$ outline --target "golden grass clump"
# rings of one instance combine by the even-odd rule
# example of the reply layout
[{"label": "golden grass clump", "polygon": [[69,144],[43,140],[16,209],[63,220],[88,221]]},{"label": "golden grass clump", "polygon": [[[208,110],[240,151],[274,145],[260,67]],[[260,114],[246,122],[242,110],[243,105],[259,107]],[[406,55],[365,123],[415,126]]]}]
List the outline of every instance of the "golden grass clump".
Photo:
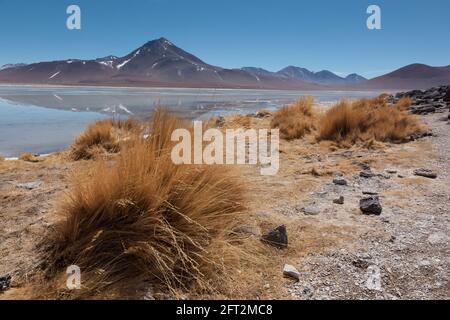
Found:
[{"label": "golden grass clump", "polygon": [[154,287],[173,294],[179,290],[185,290],[193,286],[202,290],[214,290],[214,275],[219,275],[224,262],[229,254],[228,250],[236,239],[232,231],[239,222],[239,218],[243,210],[243,190],[235,175],[230,175],[229,169],[222,166],[173,165],[170,155],[173,144],[170,140],[173,129],[188,127],[184,122],[159,110],[152,119],[149,139],[136,139],[120,152],[114,164],[103,161],[97,162],[87,175],[75,177],[68,196],[62,203],[61,212],[65,217],[46,241],[48,250],[46,274],[55,279],[58,274],[64,273],[67,266],[74,264],[81,268],[83,277],[82,290],[69,291],[61,289],[59,297],[78,295],[82,297],[102,296],[120,291],[119,296],[123,297],[123,291],[130,290],[135,293],[145,283],[151,283]]},{"label": "golden grass clump", "polygon": [[0,162],[5,161],[5,156],[4,158],[1,154],[0,156]]},{"label": "golden grass clump", "polygon": [[39,158],[38,160],[32,153],[27,152],[20,155],[18,159],[22,161],[29,162],[39,162]]},{"label": "golden grass clump", "polygon": [[407,99],[401,99],[396,105],[388,105],[382,97],[371,99],[363,99],[352,102],[343,100],[326,112],[320,119],[317,138],[320,141],[326,140],[333,141],[342,146],[349,146],[359,142],[366,144],[370,141],[401,143],[410,140],[411,135],[425,131],[425,127],[420,122],[418,118],[406,111],[411,102]]},{"label": "golden grass clump", "polygon": [[244,128],[248,129],[251,128],[251,123],[252,125],[251,119],[249,116],[238,114],[236,114],[226,119],[226,127],[229,128]]},{"label": "golden grass clump", "polygon": [[282,108],[274,113],[271,123],[271,128],[279,128],[281,138],[288,140],[298,139],[303,137],[305,134],[310,133],[316,128],[316,122],[317,118],[313,108],[314,101],[313,97],[302,97],[293,104]]},{"label": "golden grass clump", "polygon": [[126,120],[118,119],[120,120],[107,119],[97,121],[89,125],[85,131],[77,137],[71,147],[70,156],[75,161],[83,159],[87,160],[90,159],[95,158],[96,155],[104,153],[115,153],[120,151],[120,142],[128,140],[132,136],[142,132],[142,126],[138,120],[132,119],[131,118]]}]

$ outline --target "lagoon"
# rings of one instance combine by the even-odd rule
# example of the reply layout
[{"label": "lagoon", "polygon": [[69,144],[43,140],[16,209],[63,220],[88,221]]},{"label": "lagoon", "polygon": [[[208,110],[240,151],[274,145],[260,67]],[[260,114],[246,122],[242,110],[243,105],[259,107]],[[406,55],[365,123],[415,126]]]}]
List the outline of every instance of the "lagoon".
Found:
[{"label": "lagoon", "polygon": [[262,109],[274,110],[292,102],[301,96],[310,95],[314,96],[318,104],[331,104],[345,97],[349,99],[376,96],[380,92],[354,91],[299,91],[235,89],[130,88],[86,87],[13,86],[0,86],[0,155],[7,157],[15,157],[24,152],[43,154],[67,148],[88,123],[106,117],[127,117],[131,116],[143,119],[149,118],[154,108],[165,107],[181,117],[189,119],[203,119],[215,116],[236,113],[249,114]]}]

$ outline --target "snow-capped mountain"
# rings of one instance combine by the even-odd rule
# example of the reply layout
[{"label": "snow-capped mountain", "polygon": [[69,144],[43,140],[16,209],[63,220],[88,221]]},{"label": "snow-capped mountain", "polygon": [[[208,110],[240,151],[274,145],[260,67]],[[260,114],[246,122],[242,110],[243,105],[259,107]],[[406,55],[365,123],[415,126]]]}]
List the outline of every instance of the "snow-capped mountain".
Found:
[{"label": "snow-capped mountain", "polygon": [[450,80],[450,67],[434,67],[418,64],[407,66],[391,73],[371,80],[367,80],[358,74],[351,74],[344,78],[326,70],[314,72],[304,68],[289,66],[277,72],[272,72],[261,68],[249,67],[238,69],[228,69],[208,64],[195,56],[183,50],[164,38],[150,41],[121,58],[113,55],[91,60],[74,59],[26,64],[6,65],[0,68],[0,83],[23,84],[87,85],[132,86],[200,87],[217,88],[291,89],[301,90],[328,89],[387,89],[392,88],[401,89],[405,88],[412,89],[444,84],[448,84]]},{"label": "snow-capped mountain", "polygon": [[142,86],[213,87],[224,88],[301,89],[314,89],[318,86],[298,80],[289,79],[270,74],[258,76],[250,72],[240,69],[227,69],[208,64],[191,54],[183,50],[164,38],[150,41],[123,57],[109,56],[92,60],[71,59],[67,60],[36,63],[14,68],[10,68],[0,71],[0,82],[5,83],[57,84],[80,85],[119,85]]},{"label": "snow-capped mountain", "polygon": [[13,68],[25,66],[27,65],[24,63],[18,63],[16,64],[6,64],[2,66],[0,66],[0,70],[3,70]]}]

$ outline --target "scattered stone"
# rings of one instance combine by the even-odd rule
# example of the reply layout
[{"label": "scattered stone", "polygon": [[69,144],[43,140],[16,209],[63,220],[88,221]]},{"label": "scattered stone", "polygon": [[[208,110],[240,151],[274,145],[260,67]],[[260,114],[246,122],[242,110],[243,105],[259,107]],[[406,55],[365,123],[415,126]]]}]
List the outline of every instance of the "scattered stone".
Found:
[{"label": "scattered stone", "polygon": [[364,198],[360,200],[360,209],[364,214],[371,215],[380,215],[382,212],[382,207],[379,201],[379,197],[377,196],[373,196],[365,198]]},{"label": "scattered stone", "polygon": [[445,233],[441,232],[431,234],[428,238],[428,241],[429,243],[434,245],[447,243],[449,240],[449,238]]},{"label": "scattered stone", "polygon": [[423,138],[433,136],[433,133],[430,131],[425,131],[427,132],[422,132],[416,133],[411,135],[410,138],[411,141],[415,141]]},{"label": "scattered stone", "polygon": [[298,282],[300,279],[300,274],[297,269],[293,266],[288,264],[285,264],[283,270],[283,275],[287,277],[290,277],[297,280]]},{"label": "scattered stone", "polygon": [[19,188],[28,190],[32,190],[37,188],[41,186],[43,182],[38,180],[39,181],[35,181],[27,183],[20,183],[16,184],[16,187]]},{"label": "scattered stone", "polygon": [[348,184],[346,180],[342,177],[336,177],[333,179],[333,183],[336,185],[346,186]]},{"label": "scattered stone", "polygon": [[338,171],[334,173],[334,176],[337,177],[343,177],[344,175],[342,172]]},{"label": "scattered stone", "polygon": [[320,213],[320,209],[317,209],[319,208],[308,206],[310,207],[305,207],[303,210],[304,214],[307,215],[318,215]]},{"label": "scattered stone", "polygon": [[267,234],[262,236],[261,240],[273,246],[280,248],[286,248],[288,245],[288,239],[286,227],[285,225],[280,225],[273,229]]},{"label": "scattered stone", "polygon": [[338,199],[334,199],[333,202],[333,203],[343,205],[344,203],[344,196],[340,196]]},{"label": "scattered stone", "polygon": [[377,191],[369,189],[366,189],[361,192],[365,195],[378,195],[379,193]]},{"label": "scattered stone", "polygon": [[360,177],[367,178],[371,178],[375,176],[375,174],[370,170],[364,170],[360,172]]},{"label": "scattered stone", "polygon": [[418,169],[414,171],[414,175],[419,176],[425,177],[427,178],[436,179],[437,177],[437,173],[429,169],[425,169],[421,168],[423,169]]},{"label": "scattered stone", "polygon": [[216,125],[217,127],[221,127],[225,124],[225,120],[224,116],[218,116],[216,121]]},{"label": "scattered stone", "polygon": [[403,97],[408,97],[411,99],[412,103],[409,109],[411,113],[418,114],[423,114],[438,113],[443,112],[448,108],[449,94],[450,86],[440,86],[442,87],[437,87],[424,91],[416,90],[405,92],[398,93],[394,96],[392,95],[386,97],[386,102],[391,103],[396,103]]},{"label": "scattered stone", "polygon": [[370,171],[371,169],[371,167],[366,163],[362,162],[358,162],[357,164],[362,170],[366,171]]},{"label": "scattered stone", "polygon": [[1,292],[9,288],[11,283],[11,275],[3,275],[5,276],[0,276],[0,292]]},{"label": "scattered stone", "polygon": [[370,266],[370,262],[364,259],[363,259],[360,258],[353,261],[352,262],[353,265],[358,268],[362,269],[366,269]]},{"label": "scattered stone", "polygon": [[259,118],[263,118],[268,117],[272,114],[268,111],[266,110],[262,110],[258,112],[257,111],[256,117]]},{"label": "scattered stone", "polygon": [[387,180],[391,179],[391,176],[389,174],[384,174],[382,173],[375,175],[379,177]]},{"label": "scattered stone", "polygon": [[450,86],[447,90],[446,94],[443,99],[445,102],[450,102]]}]

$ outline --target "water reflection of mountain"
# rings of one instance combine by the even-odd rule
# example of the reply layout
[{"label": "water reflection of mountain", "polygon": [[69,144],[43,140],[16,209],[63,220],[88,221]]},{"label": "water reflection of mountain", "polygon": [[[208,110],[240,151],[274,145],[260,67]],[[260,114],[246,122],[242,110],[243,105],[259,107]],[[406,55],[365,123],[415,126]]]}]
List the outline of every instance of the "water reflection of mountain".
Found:
[{"label": "water reflection of mountain", "polygon": [[77,112],[97,112],[110,115],[136,116],[142,118],[148,117],[155,108],[160,107],[167,108],[181,117],[186,118],[208,117],[214,115],[230,113],[251,113],[263,109],[271,110],[292,102],[302,95],[315,95],[317,103],[326,103],[330,101],[336,101],[343,97],[364,97],[376,94],[368,92],[307,92],[272,90],[226,90],[204,89],[172,89],[156,88],[150,89],[128,88],[99,88],[77,87],[38,87],[0,86],[0,99],[6,100],[10,104],[28,105]]},{"label": "water reflection of mountain", "polygon": [[117,95],[92,95],[54,94],[0,94],[0,98],[10,104],[21,105],[29,105],[54,109],[71,111],[76,112],[98,112],[104,114],[143,117],[147,117],[156,107],[163,107],[168,109],[182,117],[191,118],[198,117],[215,107],[215,105],[208,105],[207,102],[189,103],[189,102],[170,104],[165,104],[145,96]]}]

